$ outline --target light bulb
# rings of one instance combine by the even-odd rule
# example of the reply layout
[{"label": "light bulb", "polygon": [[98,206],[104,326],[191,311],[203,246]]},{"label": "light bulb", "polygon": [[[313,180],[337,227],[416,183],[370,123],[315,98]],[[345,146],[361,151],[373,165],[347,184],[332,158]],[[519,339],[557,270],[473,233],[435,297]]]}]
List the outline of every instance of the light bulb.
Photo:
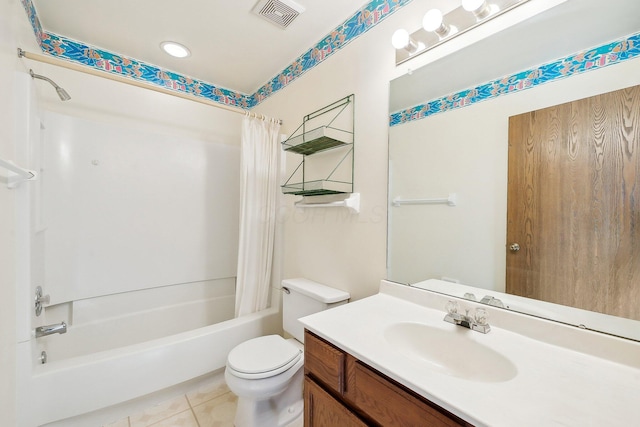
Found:
[{"label": "light bulb", "polygon": [[486,0],[462,0],[462,6],[466,11],[471,12],[475,15],[475,17],[479,20],[483,19],[489,15],[492,11],[488,4],[487,5]]},{"label": "light bulb", "polygon": [[422,23],[425,30],[429,32],[435,32],[441,38],[446,37],[450,32],[450,26],[449,26],[443,22],[443,15],[441,11],[437,9],[431,9],[424,15]]},{"label": "light bulb", "polygon": [[443,21],[443,15],[441,11],[437,9],[431,9],[424,15],[422,23],[423,23],[423,28],[427,31],[432,32],[438,29],[442,25]]},{"label": "light bulb", "polygon": [[410,36],[407,30],[403,29],[399,29],[394,32],[392,39],[392,44],[394,48],[399,49],[403,49],[407,48],[410,44]]},{"label": "light bulb", "polygon": [[462,0],[462,7],[467,11],[472,12],[480,8],[485,2],[485,0]]},{"label": "light bulb", "polygon": [[407,31],[403,29],[399,29],[394,32],[392,39],[392,44],[397,50],[404,49],[411,55],[415,54],[425,48],[425,45],[421,42],[417,42],[413,40]]}]

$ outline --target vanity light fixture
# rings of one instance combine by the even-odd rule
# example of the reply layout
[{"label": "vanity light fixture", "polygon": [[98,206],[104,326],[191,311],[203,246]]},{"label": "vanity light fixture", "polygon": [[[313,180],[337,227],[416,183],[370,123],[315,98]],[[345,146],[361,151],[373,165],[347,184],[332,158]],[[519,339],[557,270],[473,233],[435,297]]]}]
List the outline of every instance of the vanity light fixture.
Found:
[{"label": "vanity light fixture", "polygon": [[171,41],[165,41],[160,44],[161,49],[168,54],[173,57],[178,58],[183,58],[187,57],[191,55],[191,53],[189,49],[183,45],[179,43]]},{"label": "vanity light fixture", "polygon": [[462,0],[460,6],[445,14],[437,9],[428,10],[422,19],[422,27],[411,34],[404,29],[396,31],[392,37],[392,43],[396,50],[396,66],[464,33],[529,1],[530,0]]}]

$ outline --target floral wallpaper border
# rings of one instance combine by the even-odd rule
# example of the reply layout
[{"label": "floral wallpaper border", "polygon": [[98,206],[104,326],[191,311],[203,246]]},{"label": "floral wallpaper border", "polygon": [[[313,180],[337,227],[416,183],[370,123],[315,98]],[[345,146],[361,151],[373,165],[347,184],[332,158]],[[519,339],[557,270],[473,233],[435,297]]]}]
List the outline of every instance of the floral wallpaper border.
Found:
[{"label": "floral wallpaper border", "polygon": [[468,106],[486,100],[535,87],[539,85],[571,76],[622,62],[640,56],[640,32],[628,37],[545,64],[538,67],[500,78],[481,85],[439,98],[390,114],[389,126],[394,126],[425,118],[432,115]]},{"label": "floral wallpaper border", "polygon": [[247,109],[253,108],[273,94],[287,86],[307,71],[315,67],[352,41],[374,27],[391,14],[413,0],[372,0],[357,12],[263,86],[254,94],[245,94],[182,75],[159,67],[129,58],[58,35],[43,30],[32,0],[21,0],[40,46],[44,53],[125,77],[211,100],[221,104]]},{"label": "floral wallpaper border", "polygon": [[68,60],[110,73],[119,75],[179,92],[201,97],[222,104],[247,109],[251,107],[251,96],[220,87],[161,68],[153,65],[104,50],[45,31],[42,33],[41,46],[44,53],[63,59]]},{"label": "floral wallpaper border", "polygon": [[299,57],[284,70],[259,89],[253,96],[254,100],[253,105],[257,105],[269,96],[285,87],[305,72],[316,66],[355,39],[362,35],[397,10],[411,2],[411,0],[372,0],[358,12],[329,34],[312,48]]}]

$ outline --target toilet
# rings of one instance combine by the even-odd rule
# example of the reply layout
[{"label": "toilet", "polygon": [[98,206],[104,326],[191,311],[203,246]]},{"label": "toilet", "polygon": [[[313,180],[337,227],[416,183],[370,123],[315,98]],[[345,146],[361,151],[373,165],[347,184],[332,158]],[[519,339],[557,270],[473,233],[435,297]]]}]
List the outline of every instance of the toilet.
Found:
[{"label": "toilet", "polygon": [[270,335],[251,339],[236,346],[228,355],[225,372],[225,380],[230,390],[238,396],[237,410],[234,422],[236,427],[283,427],[301,419],[303,411],[303,371],[304,356],[303,351],[304,327],[297,319],[348,302],[349,293],[302,278],[282,280],[283,298],[283,330],[294,338],[286,339],[278,335]]}]

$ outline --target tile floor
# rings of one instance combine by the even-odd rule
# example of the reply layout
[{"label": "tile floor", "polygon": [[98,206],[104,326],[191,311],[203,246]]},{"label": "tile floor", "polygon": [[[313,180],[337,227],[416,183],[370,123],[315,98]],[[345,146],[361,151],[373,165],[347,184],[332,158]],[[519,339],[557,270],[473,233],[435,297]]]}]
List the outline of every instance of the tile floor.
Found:
[{"label": "tile floor", "polygon": [[159,404],[140,413],[132,415],[116,422],[109,424],[103,427],[232,427],[238,398],[229,390],[225,384],[218,382],[188,393],[184,395]]}]

